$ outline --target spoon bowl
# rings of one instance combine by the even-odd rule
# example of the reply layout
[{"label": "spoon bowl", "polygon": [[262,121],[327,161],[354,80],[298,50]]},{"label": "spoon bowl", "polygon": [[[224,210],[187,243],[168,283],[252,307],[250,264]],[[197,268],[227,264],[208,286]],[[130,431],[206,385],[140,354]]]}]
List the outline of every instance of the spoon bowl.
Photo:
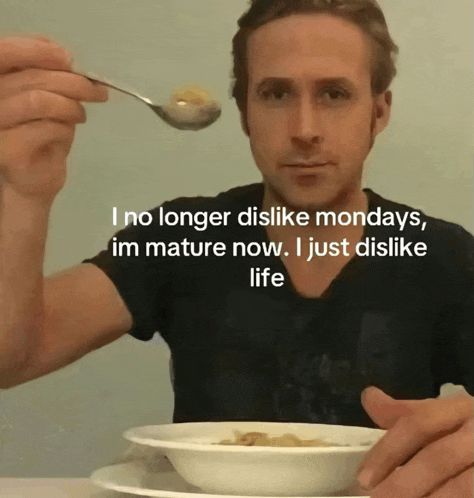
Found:
[{"label": "spoon bowl", "polygon": [[188,130],[197,131],[206,128],[215,122],[221,115],[221,107],[218,101],[214,98],[198,84],[186,85],[174,90],[164,105],[157,105],[147,98],[134,91],[127,89],[122,85],[119,86],[115,83],[105,78],[89,72],[76,72],[74,73],[84,77],[93,82],[99,83],[129,95],[133,96],[143,102],[157,115],[167,124],[179,130]]}]

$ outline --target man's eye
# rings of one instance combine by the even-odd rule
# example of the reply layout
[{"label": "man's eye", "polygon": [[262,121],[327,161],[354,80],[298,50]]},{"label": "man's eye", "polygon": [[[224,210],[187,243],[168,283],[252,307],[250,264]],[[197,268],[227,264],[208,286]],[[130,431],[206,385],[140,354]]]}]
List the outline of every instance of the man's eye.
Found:
[{"label": "man's eye", "polygon": [[348,99],[350,96],[350,94],[344,90],[336,88],[329,88],[331,89],[326,89],[322,91],[323,95],[327,95],[327,99],[332,102],[335,101],[339,100]]},{"label": "man's eye", "polygon": [[289,94],[290,93],[286,90],[269,90],[262,92],[262,94],[265,100],[282,101],[288,98]]}]

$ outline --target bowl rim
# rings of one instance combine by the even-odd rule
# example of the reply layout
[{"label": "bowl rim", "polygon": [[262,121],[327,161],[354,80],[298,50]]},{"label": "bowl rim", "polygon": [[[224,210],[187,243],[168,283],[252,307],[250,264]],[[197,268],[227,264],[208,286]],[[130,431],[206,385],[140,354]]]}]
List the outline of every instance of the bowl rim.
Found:
[{"label": "bowl rim", "polygon": [[[156,448],[186,450],[201,452],[254,453],[303,454],[326,453],[346,453],[367,452],[387,431],[382,429],[353,426],[346,426],[330,424],[317,424],[290,422],[269,422],[247,421],[223,421],[221,422],[190,422],[153,425],[137,427],[129,429],[123,433],[123,437],[128,440],[137,444],[151,446]],[[215,424],[240,424],[244,422],[249,422],[249,424],[260,423],[277,426],[282,424],[308,426],[324,426],[365,429],[381,436],[368,444],[363,444],[348,446],[324,446],[302,447],[281,447],[259,446],[223,445],[212,443],[199,443],[165,440],[140,436],[135,435],[138,430],[144,430],[157,427],[164,428],[176,426]],[[373,439],[368,436],[368,439]]]}]

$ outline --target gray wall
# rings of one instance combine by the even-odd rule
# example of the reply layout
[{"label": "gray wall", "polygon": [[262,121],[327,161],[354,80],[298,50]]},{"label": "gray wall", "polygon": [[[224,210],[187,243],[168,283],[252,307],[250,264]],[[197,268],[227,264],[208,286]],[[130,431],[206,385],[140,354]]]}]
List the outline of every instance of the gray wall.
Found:
[{"label": "gray wall", "polygon": [[[45,268],[46,274],[74,264],[102,249],[113,232],[111,217],[112,208],[142,211],[180,195],[212,195],[237,185],[261,180],[249,152],[248,141],[241,131],[235,103],[229,99],[230,45],[238,17],[247,6],[246,0],[81,0],[0,0],[0,37],[27,34],[48,35],[74,53],[76,69],[89,70],[126,83],[153,99],[166,96],[175,85],[196,80],[213,85],[225,104],[221,122],[199,133],[177,131],[165,126],[144,104],[112,90],[107,104],[86,104],[89,122],[79,127],[69,161],[69,181],[53,207]],[[410,0],[381,0],[393,37],[400,47],[399,74],[393,85],[394,99],[392,122],[379,140],[367,164],[366,184],[382,195],[425,210],[428,214],[461,224],[473,231],[472,103],[472,1]],[[171,422],[173,399],[168,373],[168,350],[162,342],[143,343],[126,337],[60,371],[0,394],[0,473],[21,477],[86,477],[95,469],[106,464],[128,446],[121,438],[122,431],[134,426]]]}]

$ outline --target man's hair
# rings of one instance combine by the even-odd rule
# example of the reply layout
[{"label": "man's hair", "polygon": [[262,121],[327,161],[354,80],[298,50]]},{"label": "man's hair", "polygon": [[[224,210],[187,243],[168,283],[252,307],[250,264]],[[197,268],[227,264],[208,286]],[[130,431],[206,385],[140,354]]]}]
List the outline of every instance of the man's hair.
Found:
[{"label": "man's hair", "polygon": [[287,17],[293,14],[312,13],[327,13],[350,21],[358,26],[371,38],[373,48],[371,74],[371,87],[373,96],[381,94],[387,90],[396,74],[395,62],[398,49],[390,36],[384,15],[376,0],[251,0],[251,5],[248,11],[242,15],[238,22],[239,29],[233,39],[233,74],[232,95],[236,100],[239,109],[242,113],[246,121],[246,114],[248,86],[248,74],[247,43],[250,36],[257,28],[271,21]]}]

